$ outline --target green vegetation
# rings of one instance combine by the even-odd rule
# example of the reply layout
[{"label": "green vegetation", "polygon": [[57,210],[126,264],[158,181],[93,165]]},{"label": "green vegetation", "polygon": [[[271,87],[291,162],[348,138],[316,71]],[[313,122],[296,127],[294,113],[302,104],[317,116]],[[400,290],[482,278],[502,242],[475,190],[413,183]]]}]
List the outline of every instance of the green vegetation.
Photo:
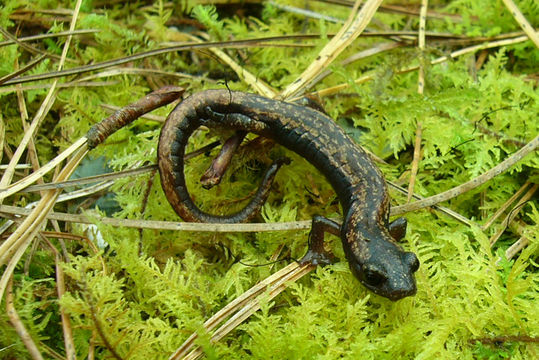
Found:
[{"label": "green vegetation", "polygon": [[[278,296],[222,341],[212,345],[202,327],[204,321],[243,292],[284,265],[252,267],[239,263],[264,264],[273,256],[300,258],[307,249],[307,231],[218,234],[121,228],[95,223],[109,246],[95,253],[86,241],[65,240],[71,261],[62,264],[66,278],[66,295],[57,300],[54,253],[42,241],[24,256],[15,273],[13,288],[15,308],[40,350],[48,357],[65,354],[59,308],[63,308],[70,317],[78,359],[87,358],[90,347],[95,347],[95,359],[113,358],[99,333],[103,332],[121,359],[165,359],[194,331],[208,359],[310,359],[453,359],[531,359],[539,355],[536,339],[539,334],[539,281],[537,260],[539,241],[539,211],[536,196],[519,210],[514,225],[509,226],[492,248],[488,239],[504,227],[500,219],[485,231],[480,228],[525,182],[538,183],[539,158],[535,152],[487,184],[443,204],[478,224],[471,227],[432,209],[405,214],[410,225],[403,246],[419,255],[418,295],[394,303],[369,292],[351,276],[338,238],[328,235],[331,249],[341,261],[334,265],[316,269]],[[419,52],[415,46],[401,47],[342,66],[338,60],[391,40],[381,37],[361,37],[329,68],[334,72],[311,90],[323,89],[346,82],[351,87],[321,99],[326,110],[362,145],[388,163],[381,166],[388,180],[408,185],[417,123],[422,123],[421,155],[414,193],[425,197],[445,191],[477,176],[504,160],[539,133],[538,49],[531,40],[472,53],[441,64],[427,66],[425,93],[417,94],[417,71],[399,75],[397,71],[418,64]],[[212,41],[314,33],[322,38],[278,41],[310,47],[251,47],[227,51],[239,64],[275,89],[283,89],[300,75],[341,25],[289,13],[267,4],[195,7],[195,2],[167,3],[113,2],[84,0],[76,29],[96,29],[100,32],[73,37],[66,68],[105,61],[163,47],[164,42],[189,40],[184,34],[204,30]],[[185,86],[187,94],[215,87],[254,92],[221,61],[207,50],[173,52],[118,66],[115,74],[108,69],[58,79],[60,83],[81,80],[80,85],[61,88],[34,141],[40,164],[45,164],[109,114],[100,104],[124,106],[165,84]],[[333,191],[320,174],[303,159],[276,146],[262,159],[259,151],[240,150],[221,185],[207,192],[197,181],[213,159],[204,155],[189,161],[186,172],[191,193],[201,207],[222,215],[246,204],[235,201],[254,190],[270,160],[285,153],[294,161],[281,169],[259,221],[271,222],[306,220],[317,214],[338,217],[340,210]],[[179,221],[160,188],[159,176],[145,175],[121,179],[113,185],[114,203],[104,202],[96,209],[88,209],[89,199],[57,204],[54,210],[120,218]],[[446,16],[427,19],[427,31],[490,37],[521,30],[501,0],[429,1],[429,10]],[[119,131],[90,153],[80,169],[90,171],[103,156],[115,171],[155,163],[160,123],[145,118]],[[71,16],[64,12],[42,13],[38,9],[73,9],[75,1],[7,0],[0,10],[0,27],[20,36],[68,30]],[[24,133],[16,93],[0,86],[0,118],[5,126],[5,147],[14,152]],[[4,311],[0,316],[0,359],[30,358]],[[379,11],[369,26],[370,31],[418,30],[418,17]],[[36,58],[23,48],[11,45],[0,47],[0,78]],[[468,45],[452,45],[450,41],[427,38],[426,58],[433,59]],[[47,92],[45,87],[24,90],[28,113],[31,120]],[[350,8],[310,1],[311,10],[346,20]],[[535,0],[521,0],[516,3],[531,24],[539,25],[539,6]],[[30,43],[50,54],[61,55],[65,36]],[[57,71],[57,60],[47,58],[22,76]],[[40,198],[38,193],[11,196],[4,204],[23,206]],[[220,135],[202,132],[191,139],[190,150],[198,149]],[[530,244],[508,261],[505,251],[523,235]],[[88,236],[84,226],[60,223],[65,232]],[[393,205],[404,204],[407,197],[392,190]],[[373,81],[357,84],[352,82],[365,74],[373,74]],[[480,339],[511,337],[509,341],[491,344]],[[52,79],[20,85],[24,87],[51,84]],[[155,110],[154,114],[166,116],[173,106]],[[279,1],[301,7],[304,1]],[[143,68],[151,71],[144,73],[126,70]],[[57,238],[50,242],[62,252]],[[5,151],[2,163],[10,161]]]}]

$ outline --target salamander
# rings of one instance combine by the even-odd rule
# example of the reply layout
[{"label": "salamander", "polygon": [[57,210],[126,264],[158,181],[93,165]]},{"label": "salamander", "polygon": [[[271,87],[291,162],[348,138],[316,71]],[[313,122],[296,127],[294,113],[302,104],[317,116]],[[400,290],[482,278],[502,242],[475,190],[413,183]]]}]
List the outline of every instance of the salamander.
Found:
[{"label": "salamander", "polygon": [[373,292],[394,301],[417,293],[414,275],[420,265],[415,253],[404,251],[397,241],[404,236],[406,229],[406,220],[401,218],[389,223],[390,200],[383,175],[366,152],[353,141],[330,117],[314,109],[252,94],[221,89],[203,91],[184,99],[169,115],[161,131],[158,149],[159,170],[163,189],[170,203],[179,216],[186,221],[222,223],[233,223],[247,221],[253,217],[264,203],[276,173],[286,160],[279,160],[273,163],[266,172],[262,184],[245,207],[235,214],[224,216],[213,215],[202,211],[192,201],[187,188],[184,175],[184,157],[186,145],[190,136],[198,127],[221,128],[253,133],[270,138],[304,158],[317,168],[327,179],[336,193],[342,208],[344,219],[342,225],[321,216],[315,216],[312,221],[309,252],[301,261],[316,264],[326,264],[331,261],[323,246],[324,234],[328,232],[340,237],[352,273],[362,284]]}]

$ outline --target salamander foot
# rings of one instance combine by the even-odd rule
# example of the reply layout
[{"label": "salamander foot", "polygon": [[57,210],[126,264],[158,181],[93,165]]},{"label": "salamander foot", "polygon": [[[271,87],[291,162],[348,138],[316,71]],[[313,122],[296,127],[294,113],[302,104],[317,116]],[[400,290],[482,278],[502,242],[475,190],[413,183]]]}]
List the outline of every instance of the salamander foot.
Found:
[{"label": "salamander foot", "polygon": [[311,249],[309,249],[305,256],[299,260],[300,265],[303,265],[309,263],[316,266],[321,265],[323,266],[328,265],[335,263],[338,259],[334,255],[330,253],[325,251],[321,252]]}]

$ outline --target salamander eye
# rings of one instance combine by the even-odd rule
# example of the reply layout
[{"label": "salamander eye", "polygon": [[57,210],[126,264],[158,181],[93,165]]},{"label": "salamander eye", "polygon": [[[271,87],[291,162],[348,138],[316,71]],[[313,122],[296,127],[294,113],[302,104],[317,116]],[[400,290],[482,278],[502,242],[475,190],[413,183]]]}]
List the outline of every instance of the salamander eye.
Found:
[{"label": "salamander eye", "polygon": [[387,280],[387,277],[383,274],[373,269],[366,269],[364,272],[364,279],[367,284],[371,286],[376,286],[381,284]]}]

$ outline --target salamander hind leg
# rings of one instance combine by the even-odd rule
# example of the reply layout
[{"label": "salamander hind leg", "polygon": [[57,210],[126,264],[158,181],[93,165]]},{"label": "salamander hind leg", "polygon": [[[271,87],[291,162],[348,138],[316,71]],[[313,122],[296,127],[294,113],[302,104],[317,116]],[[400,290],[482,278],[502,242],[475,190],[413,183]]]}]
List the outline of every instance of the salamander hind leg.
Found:
[{"label": "salamander hind leg", "polygon": [[338,236],[341,230],[341,226],[335,222],[322,216],[317,215],[313,217],[311,231],[309,235],[309,249],[305,256],[299,261],[301,265],[308,263],[315,265],[328,265],[333,263],[337,260],[334,255],[328,252],[324,248],[324,238],[325,232],[328,232]]},{"label": "salamander hind leg", "polygon": [[234,154],[246,135],[246,131],[238,131],[236,134],[226,140],[221,149],[220,153],[213,159],[212,163],[202,176],[200,181],[204,189],[209,189],[219,184],[231,161]]}]

